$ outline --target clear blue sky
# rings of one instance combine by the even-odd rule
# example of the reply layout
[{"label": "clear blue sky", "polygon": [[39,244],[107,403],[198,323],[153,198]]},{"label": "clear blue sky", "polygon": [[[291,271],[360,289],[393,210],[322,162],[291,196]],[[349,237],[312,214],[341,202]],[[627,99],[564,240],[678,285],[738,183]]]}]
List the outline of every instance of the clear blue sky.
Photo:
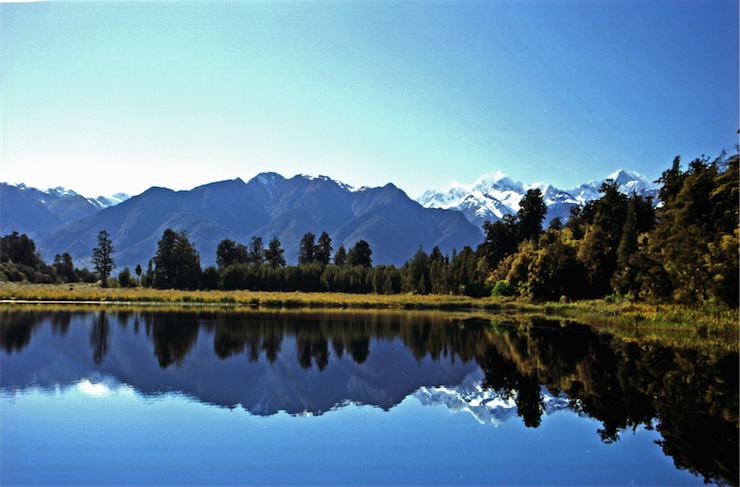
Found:
[{"label": "clear blue sky", "polygon": [[738,0],[663,1],[496,1],[476,2],[409,1],[399,2],[71,2],[1,4],[0,94],[2,105],[0,180],[42,187],[61,185],[90,196],[120,191],[136,194],[155,184],[181,190],[217,180],[240,177],[246,181],[260,172],[323,174],[356,186],[394,183],[415,198],[428,188],[446,189],[454,182],[471,183],[484,173],[503,171],[516,180],[549,182],[567,188],[626,167],[656,179],[677,154],[687,161],[702,154],[714,157],[723,149],[733,151],[738,139]]}]

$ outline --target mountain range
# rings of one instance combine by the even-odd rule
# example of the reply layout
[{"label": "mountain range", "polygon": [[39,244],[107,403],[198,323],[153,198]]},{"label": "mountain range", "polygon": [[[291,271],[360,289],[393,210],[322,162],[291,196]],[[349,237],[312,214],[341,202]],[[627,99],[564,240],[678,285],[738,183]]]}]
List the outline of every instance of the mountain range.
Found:
[{"label": "mountain range", "polygon": [[128,194],[120,193],[113,196],[99,196],[95,198],[87,198],[71,190],[60,187],[45,190],[29,187],[23,184],[15,185],[0,182],[0,235],[5,235],[15,231],[28,234],[37,238],[48,232],[89,216],[105,208],[116,205],[129,198]]},{"label": "mountain range", "polygon": [[[3,230],[6,234],[13,230],[29,234],[47,260],[56,253],[69,252],[78,265],[87,265],[99,231],[105,229],[111,235],[115,249],[114,257],[118,268],[140,264],[145,267],[149,259],[155,255],[158,241],[165,229],[186,230],[200,254],[202,266],[215,263],[217,245],[223,238],[246,243],[254,236],[260,236],[266,242],[275,236],[280,239],[288,263],[296,263],[300,240],[305,233],[312,232],[318,236],[324,230],[330,235],[335,250],[343,243],[348,248],[363,238],[371,245],[373,264],[403,264],[422,246],[430,251],[436,245],[445,253],[481,242],[482,233],[459,212],[425,208],[390,183],[382,187],[356,189],[326,177],[295,176],[289,179],[274,173],[262,173],[245,183],[240,179],[222,181],[200,186],[188,191],[176,191],[159,187],[153,187],[116,205],[94,211],[84,198],[73,198],[77,205],[88,204],[74,221],[60,221],[58,216],[46,212],[41,220],[43,204],[29,197],[23,201],[15,197],[19,191],[5,184],[1,188]],[[10,222],[6,224],[4,215],[11,215]]]},{"label": "mountain range", "polygon": [[[38,249],[47,262],[56,254],[68,252],[79,267],[87,266],[99,231],[107,230],[112,237],[118,269],[146,264],[156,252],[157,243],[165,229],[186,230],[201,256],[202,265],[214,265],[217,244],[226,238],[246,244],[254,236],[262,237],[265,242],[276,236],[280,239],[289,265],[296,262],[300,240],[306,232],[330,234],[335,251],[341,243],[348,248],[361,239],[371,244],[373,264],[403,264],[421,247],[430,252],[435,245],[446,255],[469,245],[475,248],[483,239],[482,222],[495,220],[517,213],[520,201],[528,189],[539,188],[548,206],[547,221],[559,216],[566,220],[572,207],[598,197],[601,181],[591,181],[566,192],[550,185],[515,182],[501,173],[483,176],[471,186],[456,186],[447,191],[426,191],[416,202],[391,183],[382,187],[357,189],[327,177],[298,175],[291,178],[268,172],[260,174],[245,183],[240,178],[207,184],[188,191],[175,191],[160,187],[153,187],[133,197],[120,193],[110,197],[86,198],[71,190],[56,188],[44,191],[22,185],[0,184],[0,236],[16,231],[27,234],[36,241]],[[625,194],[635,191],[643,195],[657,195],[657,187],[643,176],[626,171],[619,171],[609,176]]]},{"label": "mountain range", "polygon": [[[528,184],[513,181],[502,172],[487,174],[478,179],[474,184],[469,186],[457,185],[446,191],[427,190],[418,200],[424,207],[451,209],[461,211],[469,221],[479,227],[486,221],[496,222],[508,215],[514,215],[518,212],[521,199],[531,189],[539,189],[548,208],[545,224],[559,216],[564,222],[569,217],[571,208],[599,198],[599,189],[604,181],[590,181],[568,190],[561,190],[549,184],[538,183]],[[658,186],[641,174],[620,169],[607,177],[617,184],[620,192],[627,194],[634,192],[644,197],[651,196],[657,200]]]}]

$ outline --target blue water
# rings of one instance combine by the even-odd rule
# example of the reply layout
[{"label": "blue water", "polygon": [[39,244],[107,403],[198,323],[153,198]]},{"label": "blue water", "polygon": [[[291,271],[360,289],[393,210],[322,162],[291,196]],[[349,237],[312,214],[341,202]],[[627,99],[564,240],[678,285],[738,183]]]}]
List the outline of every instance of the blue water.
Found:
[{"label": "blue water", "polygon": [[618,443],[601,443],[596,433],[601,423],[565,410],[546,415],[538,429],[526,428],[518,417],[498,425],[482,424],[468,412],[454,412],[443,405],[425,406],[412,395],[387,412],[377,407],[348,404],[318,416],[278,414],[257,417],[241,408],[230,409],[206,404],[176,393],[145,397],[129,386],[104,381],[96,383],[86,380],[53,392],[36,389],[2,394],[1,485],[30,484],[105,485],[241,484],[273,485],[384,484],[449,485],[536,484],[559,485],[702,485],[701,480],[684,471],[678,471],[655,443],[658,433],[642,429],[624,434]]}]

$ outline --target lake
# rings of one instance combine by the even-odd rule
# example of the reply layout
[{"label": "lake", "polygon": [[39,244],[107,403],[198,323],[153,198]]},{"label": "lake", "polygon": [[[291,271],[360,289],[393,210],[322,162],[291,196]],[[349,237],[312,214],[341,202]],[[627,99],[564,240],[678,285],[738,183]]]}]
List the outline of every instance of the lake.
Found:
[{"label": "lake", "polygon": [[213,484],[300,485],[693,485],[738,483],[738,354],[723,350],[676,349],[652,344],[627,343],[577,323],[510,316],[388,311],[287,311],[80,307],[5,306],[0,309],[0,484],[138,485]]}]

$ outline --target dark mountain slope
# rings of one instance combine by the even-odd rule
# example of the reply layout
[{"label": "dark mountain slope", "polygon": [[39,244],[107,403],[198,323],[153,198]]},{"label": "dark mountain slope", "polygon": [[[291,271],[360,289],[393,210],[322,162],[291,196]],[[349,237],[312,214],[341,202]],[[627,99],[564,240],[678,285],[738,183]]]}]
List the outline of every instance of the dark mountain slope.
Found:
[{"label": "dark mountain slope", "polygon": [[[246,233],[250,228],[244,228],[250,219],[238,219],[232,212],[238,207],[229,191],[220,192],[217,187],[197,188],[191,191],[176,192],[165,188],[154,187],[116,206],[107,208],[86,219],[71,224],[49,235],[41,240],[41,249],[46,257],[64,251],[69,252],[80,265],[87,265],[99,231],[104,229],[110,233],[116,250],[114,255],[119,269],[140,264],[145,267],[149,259],[155,255],[158,241],[166,228],[188,231],[198,248],[213,249],[215,261],[215,245],[224,238],[238,239],[241,235],[236,233],[241,230]],[[257,222],[252,224],[251,228],[258,226]]]},{"label": "dark mountain slope", "polygon": [[21,234],[28,234],[31,238],[36,239],[48,231],[62,227],[65,223],[59,216],[50,211],[45,204],[32,197],[17,187],[0,182],[0,235],[6,235],[16,231]]},{"label": "dark mountain slope", "polygon": [[41,240],[40,249],[47,258],[61,252],[70,252],[78,265],[87,265],[99,231],[105,229],[111,234],[116,251],[114,255],[119,270],[139,264],[145,267],[149,259],[155,255],[157,243],[165,229],[186,230],[201,255],[203,266],[214,264],[216,248],[220,241],[226,238],[247,244],[253,235],[262,237],[266,245],[273,236],[281,239],[287,262],[296,263],[300,239],[308,231],[318,236],[323,231],[330,233],[335,250],[342,243],[348,248],[361,239],[368,241],[373,249],[373,261],[377,264],[402,264],[414,254],[420,245],[429,250],[437,244],[445,253],[469,245],[478,245],[483,235],[458,212],[424,208],[393,185],[356,191],[327,177],[313,178],[299,175],[289,179],[273,173],[263,173],[246,183],[239,179],[212,183],[186,191],[174,191],[163,188],[152,188],[137,196],[52,232]]}]

